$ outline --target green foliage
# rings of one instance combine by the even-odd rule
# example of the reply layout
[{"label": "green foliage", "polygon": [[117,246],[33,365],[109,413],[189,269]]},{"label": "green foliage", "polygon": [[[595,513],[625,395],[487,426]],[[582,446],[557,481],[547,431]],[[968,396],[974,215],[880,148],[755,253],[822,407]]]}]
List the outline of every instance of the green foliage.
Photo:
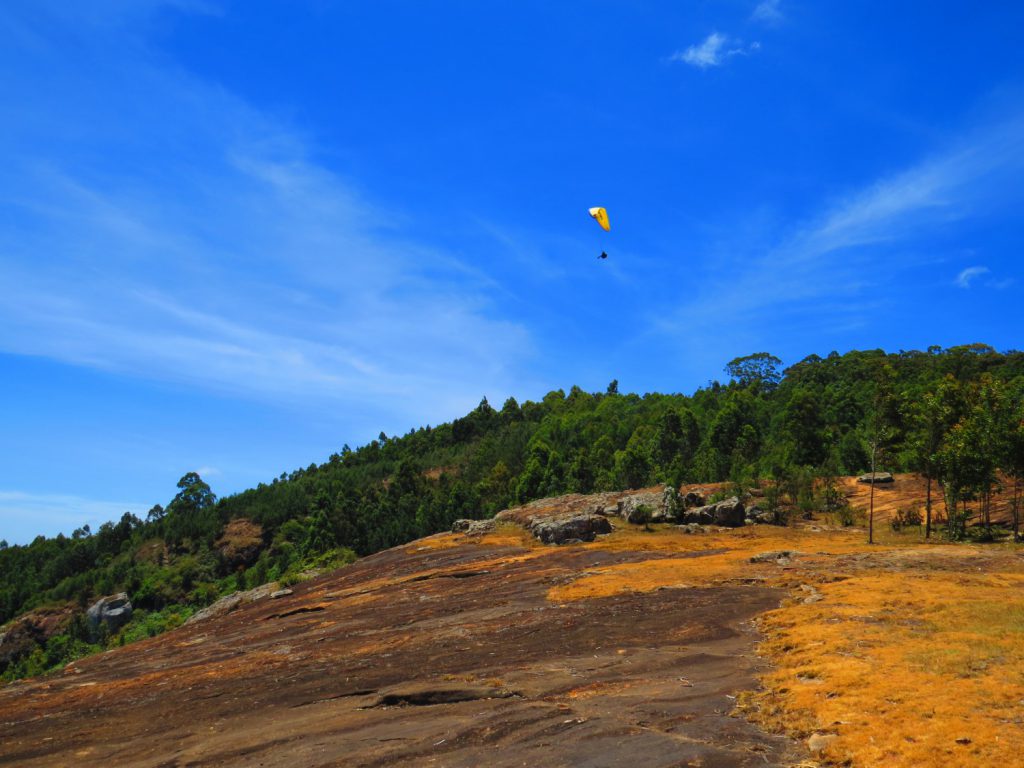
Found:
[{"label": "green foliage", "polygon": [[180,626],[195,612],[195,605],[169,605],[157,611],[150,611],[140,610],[135,612],[130,622],[110,641],[110,645],[121,645],[157,635]]}]

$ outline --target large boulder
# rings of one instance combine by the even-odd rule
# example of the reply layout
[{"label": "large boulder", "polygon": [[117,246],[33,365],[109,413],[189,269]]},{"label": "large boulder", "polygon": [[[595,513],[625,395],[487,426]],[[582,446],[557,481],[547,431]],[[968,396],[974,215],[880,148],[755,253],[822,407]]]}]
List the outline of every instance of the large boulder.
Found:
[{"label": "large boulder", "polygon": [[105,626],[108,632],[113,633],[129,622],[132,616],[133,610],[127,594],[124,592],[104,597],[95,602],[87,611],[87,619],[90,630],[94,637],[98,635],[101,626]]},{"label": "large boulder", "polygon": [[628,522],[635,524],[642,524],[646,522],[663,523],[680,522],[684,506],[683,501],[676,488],[667,485],[660,493],[640,493],[627,496],[621,499],[617,505],[618,514]]},{"label": "large boulder", "polygon": [[688,510],[683,513],[683,523],[709,524],[725,527],[742,527],[745,523],[745,511],[743,503],[736,496],[710,505]]},{"label": "large boulder", "polygon": [[641,493],[628,496],[622,499],[619,512],[623,519],[634,524],[641,524],[645,522],[663,522],[667,519],[664,501],[661,493]]},{"label": "large boulder", "polygon": [[857,480],[858,483],[873,484],[894,483],[895,479],[891,473],[887,472],[877,472],[873,473],[867,473],[858,477]]},{"label": "large boulder", "polygon": [[686,509],[701,507],[705,505],[705,498],[701,491],[693,490],[686,493],[682,498],[683,504]]},{"label": "large boulder", "polygon": [[764,510],[760,507],[756,505],[746,509],[746,524],[772,524],[776,522],[776,516],[772,513]]},{"label": "large boulder", "polygon": [[563,517],[532,520],[528,527],[532,534],[542,542],[550,544],[559,544],[570,543],[574,541],[593,541],[597,534],[610,533],[612,529],[610,523],[605,516],[589,513]]}]

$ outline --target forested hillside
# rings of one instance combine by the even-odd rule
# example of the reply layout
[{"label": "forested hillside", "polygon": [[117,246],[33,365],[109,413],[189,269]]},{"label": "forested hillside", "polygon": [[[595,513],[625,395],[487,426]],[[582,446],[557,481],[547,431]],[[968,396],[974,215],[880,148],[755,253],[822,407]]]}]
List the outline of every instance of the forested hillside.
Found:
[{"label": "forested hillside", "polygon": [[[782,372],[779,359],[762,352],[728,363],[729,383],[712,382],[692,394],[621,394],[613,381],[603,393],[553,391],[538,402],[508,400],[497,409],[487,402],[453,422],[378,439],[353,451],[347,445],[324,463],[286,473],[266,484],[219,499],[197,473],[184,476],[169,504],[152,508],[145,521],[127,513],[118,521],[17,547],[0,543],[0,625],[32,610],[0,636],[0,672],[8,679],[45,670],[91,650],[161,631],[225,594],[271,581],[295,579],[303,569],[337,564],[447,528],[458,518],[490,516],[505,507],[556,494],[645,487],[657,483],[732,481],[742,485],[863,472],[871,468],[919,472],[933,481],[954,522],[967,499],[976,501],[984,523],[985,500],[999,481],[1014,483],[1024,475],[1024,352],[1002,353],[980,344],[919,352],[860,351],[809,357]],[[132,621],[112,636],[90,630],[81,614],[96,597],[126,591],[136,609]],[[966,519],[946,530],[953,536],[965,529]]]}]

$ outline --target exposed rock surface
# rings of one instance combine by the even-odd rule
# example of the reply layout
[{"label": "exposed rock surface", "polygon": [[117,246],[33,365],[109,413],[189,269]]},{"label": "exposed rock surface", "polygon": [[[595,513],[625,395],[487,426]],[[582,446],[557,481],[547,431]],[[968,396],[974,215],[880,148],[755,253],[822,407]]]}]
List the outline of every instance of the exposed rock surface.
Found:
[{"label": "exposed rock surface", "polygon": [[620,516],[628,522],[634,524],[640,524],[646,522],[664,522],[667,518],[667,514],[662,493],[639,493],[625,497],[621,502]]},{"label": "exposed rock surface", "polygon": [[251,603],[266,597],[279,590],[279,586],[275,581],[246,591],[237,591],[222,598],[194,614],[186,620],[185,624],[192,624],[229,613],[246,604]]},{"label": "exposed rock surface", "polygon": [[760,553],[749,558],[750,563],[766,563],[771,562],[780,565],[786,565],[790,564],[792,560],[801,554],[800,552],[785,550],[781,551],[772,551]]},{"label": "exposed rock surface", "polygon": [[559,517],[551,519],[537,519],[528,526],[529,530],[541,541],[547,544],[563,544],[567,543],[593,541],[597,535],[610,533],[612,529],[607,517],[601,515],[584,513],[565,517]]},{"label": "exposed rock surface", "polygon": [[473,535],[477,535],[493,531],[496,525],[496,521],[492,519],[482,520],[460,519],[453,522],[452,529],[452,533],[467,533]]},{"label": "exposed rock surface", "polygon": [[77,661],[69,672],[0,688],[0,764],[31,768],[66,764],[78,767],[211,765],[220,767],[441,766],[447,768],[537,766],[785,766],[807,757],[803,745],[764,733],[731,713],[737,693],[756,686],[753,617],[778,605],[784,593],[768,588],[738,585],[621,593],[561,603],[548,598],[553,585],[570,583],[584,573],[651,559],[652,552],[622,548],[511,546],[501,540],[450,541],[441,537],[375,554],[333,574],[295,585],[285,601],[233,598],[235,609],[148,640]]},{"label": "exposed rock surface", "polygon": [[90,631],[95,637],[102,626],[112,634],[130,621],[133,613],[133,609],[127,594],[123,592],[101,598],[91,605],[87,611],[86,616]]}]

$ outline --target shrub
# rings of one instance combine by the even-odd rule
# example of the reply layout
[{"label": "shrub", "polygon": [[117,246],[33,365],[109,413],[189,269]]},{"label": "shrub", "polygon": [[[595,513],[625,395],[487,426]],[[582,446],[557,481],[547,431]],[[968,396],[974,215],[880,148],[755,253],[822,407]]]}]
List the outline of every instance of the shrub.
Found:
[{"label": "shrub", "polygon": [[897,510],[890,520],[890,526],[894,532],[898,532],[907,527],[921,527],[923,518],[918,508],[913,508],[901,509]]}]

